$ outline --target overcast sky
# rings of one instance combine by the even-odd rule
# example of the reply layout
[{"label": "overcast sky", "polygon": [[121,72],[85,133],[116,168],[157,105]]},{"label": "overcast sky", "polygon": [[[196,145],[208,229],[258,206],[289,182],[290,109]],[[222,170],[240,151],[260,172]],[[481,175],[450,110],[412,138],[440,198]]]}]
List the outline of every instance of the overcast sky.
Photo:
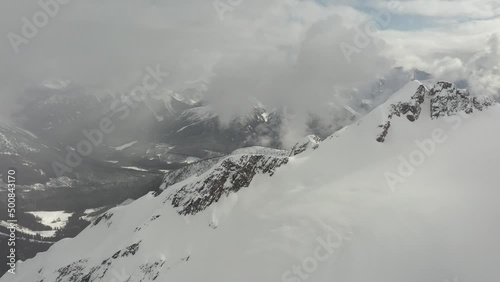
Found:
[{"label": "overcast sky", "polygon": [[[37,1],[19,0],[3,0],[0,12],[0,99],[0,116],[7,116],[14,108],[15,97],[28,88],[64,85],[68,81],[90,91],[125,91],[138,83],[146,66],[161,65],[163,70],[171,74],[165,88],[177,90],[199,80],[209,83],[207,98],[223,116],[229,116],[248,107],[244,102],[251,97],[270,105],[311,108],[321,104],[335,94],[332,88],[354,87],[360,83],[380,76],[391,67],[419,68],[447,80],[469,79],[472,88],[485,94],[498,93],[500,77],[498,67],[498,44],[495,34],[500,32],[500,2],[496,0],[416,0],[399,2],[400,7],[396,12],[391,10],[389,1],[381,0],[279,0],[151,0],[147,1],[125,0],[59,0],[58,7],[45,25],[41,5]],[[356,28],[364,29],[366,25],[388,10],[391,16],[388,24],[379,24],[367,47],[357,48],[355,42]],[[24,17],[31,23],[42,23],[36,32],[23,33]],[[358,49],[348,60],[341,48],[343,42]]]}]

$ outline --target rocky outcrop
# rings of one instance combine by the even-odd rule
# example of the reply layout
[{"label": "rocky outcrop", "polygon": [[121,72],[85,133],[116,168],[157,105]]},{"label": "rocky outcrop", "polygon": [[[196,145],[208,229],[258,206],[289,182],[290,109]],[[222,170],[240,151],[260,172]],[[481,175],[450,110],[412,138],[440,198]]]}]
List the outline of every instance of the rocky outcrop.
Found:
[{"label": "rocky outcrop", "polygon": [[241,189],[249,186],[252,180],[256,174],[265,174],[272,176],[277,168],[287,163],[289,158],[269,155],[237,155],[227,157],[207,172],[201,176],[199,180],[187,183],[168,196],[165,202],[170,201],[172,205],[178,209],[178,213],[182,215],[192,214],[193,215],[204,210],[209,206],[218,201],[222,197],[237,192]]},{"label": "rocky outcrop", "polygon": [[[177,209],[180,215],[195,214],[204,210],[209,206],[219,201],[221,197],[237,192],[241,189],[249,186],[255,175],[260,174],[264,174],[272,176],[277,168],[289,162],[288,161],[289,151],[256,146],[236,150],[230,155],[223,158],[216,158],[200,161],[170,172],[165,174],[162,185],[160,187],[160,192],[169,189],[171,186],[174,190],[166,192],[167,198],[164,202],[170,202]],[[307,136],[307,142],[300,142],[301,146],[295,145],[296,151],[294,155],[304,151],[309,148],[317,149],[319,141],[319,137],[313,136]],[[180,184],[180,188],[173,186],[182,182],[186,184]],[[160,195],[156,192],[155,196]]]},{"label": "rocky outcrop", "polygon": [[400,117],[405,116],[409,121],[413,122],[419,118],[422,111],[422,104],[424,103],[427,90],[422,84],[417,90],[415,94],[411,97],[410,101],[399,102],[395,104],[391,104],[389,107],[389,111],[388,120],[383,124],[379,126],[383,130],[376,138],[377,142],[383,143],[388,135],[391,125],[391,121],[394,116]]},{"label": "rocky outcrop", "polygon": [[[467,114],[471,114],[476,110],[481,111],[497,103],[496,101],[490,98],[481,96],[472,97],[467,89],[458,89],[454,84],[447,82],[438,82],[432,89],[428,90],[424,85],[420,85],[414,95],[412,95],[409,101],[399,101],[396,103],[389,104],[388,109],[389,113],[386,122],[379,126],[383,131],[377,136],[376,141],[381,143],[385,142],[391,126],[391,121],[396,117],[400,117],[404,116],[411,122],[417,121],[423,112],[424,104],[428,101],[430,109],[430,118],[435,119],[446,116],[450,116],[462,111]],[[425,110],[425,114],[429,113]]]},{"label": "rocky outcrop", "polygon": [[447,82],[439,82],[429,91],[428,96],[430,97],[431,109],[431,117],[434,119],[445,116],[449,116],[459,112],[464,112],[468,114],[472,114],[476,110],[480,111],[493,105],[497,102],[490,98],[482,96],[472,97],[467,89],[458,89],[454,84]]},{"label": "rocky outcrop", "polygon": [[321,138],[315,135],[309,135],[299,142],[292,148],[290,152],[290,156],[294,156],[302,153],[308,150],[314,150],[318,148],[321,141]]},{"label": "rocky outcrop", "polygon": [[[125,257],[134,256],[138,250],[141,241],[137,242],[137,243],[118,251],[108,258],[104,260],[99,264],[95,265],[91,264],[88,259],[82,259],[71,263],[65,266],[60,268],[56,271],[57,275],[56,282],[94,282],[103,281],[103,277],[109,272],[111,271],[112,281],[153,281],[159,276],[161,269],[168,269],[171,267],[165,265],[165,260],[162,259],[142,264],[139,267],[137,271],[124,271],[124,269],[120,272],[113,269],[114,264]],[[185,257],[180,260],[180,262],[187,261],[190,257]],[[43,274],[43,269],[40,269],[38,273],[42,276]],[[36,282],[44,282],[43,277]]]},{"label": "rocky outcrop", "polygon": [[[164,177],[162,185],[160,187],[160,192],[168,189],[178,183],[187,182],[179,187],[175,187],[173,191],[166,192],[167,197],[165,202],[170,202],[176,208],[178,208],[178,213],[182,215],[193,215],[202,211],[214,203],[218,202],[221,197],[237,192],[241,189],[249,186],[255,175],[260,174],[264,174],[272,176],[277,168],[289,162],[289,157],[294,156],[309,150],[314,150],[318,148],[321,140],[317,135],[309,135],[299,142],[289,151],[256,146],[244,148],[236,150],[230,155],[223,158],[216,158],[200,161],[189,165],[180,169],[168,172]],[[160,195],[157,192],[155,196]]]},{"label": "rocky outcrop", "polygon": [[385,124],[378,126],[384,130],[378,135],[377,139],[377,142],[383,143],[385,140],[389,132],[390,126],[391,126],[391,122],[389,121],[388,120]]}]

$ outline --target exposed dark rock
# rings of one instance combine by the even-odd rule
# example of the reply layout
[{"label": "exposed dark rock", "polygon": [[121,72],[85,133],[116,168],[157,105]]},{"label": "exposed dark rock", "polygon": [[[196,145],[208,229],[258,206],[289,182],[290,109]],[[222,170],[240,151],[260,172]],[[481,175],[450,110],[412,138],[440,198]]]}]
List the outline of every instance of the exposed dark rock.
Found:
[{"label": "exposed dark rock", "polygon": [[430,115],[433,120],[441,117],[454,115],[459,112],[464,112],[471,115],[476,110],[480,111],[497,103],[495,100],[487,97],[471,97],[469,90],[459,89],[453,84],[448,82],[439,82],[429,91],[422,85],[418,88],[415,94],[411,97],[410,101],[403,101],[390,105],[388,119],[384,124],[379,126],[383,130],[376,138],[377,142],[383,143],[388,135],[391,124],[390,122],[394,116],[400,117],[404,114],[409,121],[414,122],[419,119],[422,111],[422,106],[427,98],[430,100]]},{"label": "exposed dark rock", "polygon": [[[204,160],[198,162],[187,165],[184,167],[176,170],[170,171],[166,173],[163,179],[163,183],[159,190],[164,190],[169,187],[190,177],[196,175],[200,175],[218,163],[222,158],[214,158],[210,159]],[[159,193],[154,196],[160,195]]]},{"label": "exposed dark rock", "polygon": [[87,262],[86,258],[81,260],[77,261],[70,264],[57,270],[58,276],[55,282],[80,282],[83,275],[82,271],[85,269],[85,266]]},{"label": "exposed dark rock", "polygon": [[143,272],[144,276],[148,278],[153,281],[158,277],[160,269],[162,268],[165,263],[166,262],[162,260],[151,263],[144,264],[139,267],[142,272]]},{"label": "exposed dark rock", "polygon": [[248,187],[254,176],[258,173],[267,174],[272,176],[277,168],[287,163],[288,157],[281,157],[265,155],[242,155],[240,156],[231,156],[225,159],[219,164],[206,176],[202,180],[188,184],[182,187],[174,193],[168,196],[166,201],[170,201],[174,207],[179,208],[178,213],[182,215],[195,214],[205,209],[212,204],[218,201],[221,197],[226,196],[232,192],[238,192],[241,188]]},{"label": "exposed dark rock", "polygon": [[142,242],[140,241],[134,244],[133,244],[125,249],[121,256],[121,257],[125,257],[130,255],[134,255],[137,251],[139,248],[139,244]]},{"label": "exposed dark rock", "polygon": [[[107,222],[113,215],[112,213],[104,213],[104,214],[100,216],[93,222],[93,226],[99,225],[98,224],[102,221]],[[109,228],[109,223],[108,226]]]},{"label": "exposed dark rock", "polygon": [[388,121],[383,125],[378,126],[383,128],[383,129],[382,133],[376,138],[377,142],[383,143],[385,140],[388,133],[389,129],[391,125],[390,121]]},{"label": "exposed dark rock", "polygon": [[302,153],[307,150],[311,149],[314,150],[318,148],[321,141],[321,138],[315,135],[310,135],[306,137],[305,138],[305,139],[300,142],[299,142],[291,149],[290,156],[294,156]]},{"label": "exposed dark rock", "polygon": [[439,82],[428,92],[431,99],[431,117],[434,119],[445,116],[449,116],[459,112],[463,112],[470,114],[477,110],[481,111],[486,108],[496,104],[496,101],[490,98],[482,96],[472,97],[471,96],[468,90],[459,89],[454,85],[448,82]]}]

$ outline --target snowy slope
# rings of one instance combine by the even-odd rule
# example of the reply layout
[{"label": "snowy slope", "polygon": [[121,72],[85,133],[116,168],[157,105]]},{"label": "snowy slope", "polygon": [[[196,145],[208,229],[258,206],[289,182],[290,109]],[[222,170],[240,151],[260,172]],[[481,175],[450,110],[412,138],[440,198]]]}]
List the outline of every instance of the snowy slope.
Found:
[{"label": "snowy slope", "polygon": [[[500,214],[497,170],[500,157],[498,124],[500,120],[500,109],[498,105],[485,106],[468,114],[455,107],[444,116],[432,117],[435,92],[426,89],[418,119],[410,120],[405,116],[391,116],[390,129],[381,143],[376,140],[396,103],[409,103],[422,84],[413,81],[387,102],[373,111],[356,124],[321,143],[320,147],[289,159],[288,164],[276,169],[272,178],[267,174],[256,175],[248,187],[222,197],[218,202],[195,214],[182,216],[169,200],[184,187],[190,187],[212,175],[217,166],[198,176],[193,176],[170,187],[156,197],[150,194],[128,205],[111,209],[74,239],[60,241],[44,253],[18,265],[17,276],[4,276],[0,281],[58,281],[178,281],[182,282],[201,281],[340,281],[344,282],[499,281],[500,247],[497,242],[500,237]],[[195,189],[185,193],[196,197]]]}]

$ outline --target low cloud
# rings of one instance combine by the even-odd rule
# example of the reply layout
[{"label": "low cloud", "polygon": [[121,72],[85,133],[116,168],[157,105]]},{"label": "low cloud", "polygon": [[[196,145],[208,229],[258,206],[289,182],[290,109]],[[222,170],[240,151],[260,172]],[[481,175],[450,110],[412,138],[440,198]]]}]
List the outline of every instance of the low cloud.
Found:
[{"label": "low cloud", "polygon": [[[0,34],[5,37],[0,44],[0,97],[0,115],[7,116],[20,109],[15,106],[19,96],[52,90],[62,84],[46,83],[57,81],[67,83],[84,94],[112,92],[126,92],[137,83],[143,69],[149,65],[161,65],[170,75],[162,87],[175,92],[201,81],[208,84],[206,98],[223,120],[228,120],[235,115],[249,111],[258,102],[272,109],[287,109],[289,129],[283,135],[302,135],[311,112],[318,116],[331,114],[333,104],[341,106],[348,103],[351,97],[345,95],[377,79],[393,66],[415,67],[453,79],[468,78],[471,87],[488,92],[495,92],[498,71],[484,62],[498,62],[494,40],[489,42],[490,50],[482,57],[467,63],[470,57],[481,50],[477,38],[486,39],[498,26],[496,20],[461,24],[457,27],[446,26],[412,32],[385,29],[375,32],[368,47],[353,55],[350,64],[339,47],[342,42],[352,44],[357,32],[354,28],[361,26],[372,18],[371,9],[383,10],[389,1],[352,1],[246,0],[224,11],[223,21],[211,1],[160,1],[140,2],[129,0],[111,0],[107,1],[73,1],[61,7],[56,16],[27,43],[19,46],[19,53],[15,54],[7,36],[11,32],[22,34],[23,17],[30,19],[40,8],[37,2],[10,1],[0,13]],[[481,1],[470,16],[484,17],[498,12],[498,5],[493,1]],[[422,1],[402,1],[404,14],[411,10],[421,15],[434,16],[421,9],[431,5]],[[452,1],[438,1],[437,7],[448,12],[444,17],[465,16],[446,8]],[[457,8],[462,4],[473,5],[476,1],[472,1],[455,1]],[[418,4],[419,9],[411,8]]]},{"label": "low cloud", "polygon": [[329,18],[319,21],[306,30],[303,37],[297,45],[283,46],[250,55],[244,55],[224,58],[214,69],[214,76],[208,88],[207,100],[221,116],[222,120],[228,121],[237,115],[250,111],[257,101],[272,109],[286,109],[288,114],[283,134],[286,140],[296,140],[305,134],[305,124],[312,112],[318,115],[328,115],[331,108],[327,103],[331,102],[341,105],[349,103],[343,93],[347,90],[358,87],[365,83],[373,81],[385,73],[393,65],[390,60],[380,54],[385,43],[374,38],[372,43],[358,54],[352,54],[352,62],[346,58],[340,47],[341,42],[352,44],[357,32],[344,26],[341,16],[330,16]]}]

